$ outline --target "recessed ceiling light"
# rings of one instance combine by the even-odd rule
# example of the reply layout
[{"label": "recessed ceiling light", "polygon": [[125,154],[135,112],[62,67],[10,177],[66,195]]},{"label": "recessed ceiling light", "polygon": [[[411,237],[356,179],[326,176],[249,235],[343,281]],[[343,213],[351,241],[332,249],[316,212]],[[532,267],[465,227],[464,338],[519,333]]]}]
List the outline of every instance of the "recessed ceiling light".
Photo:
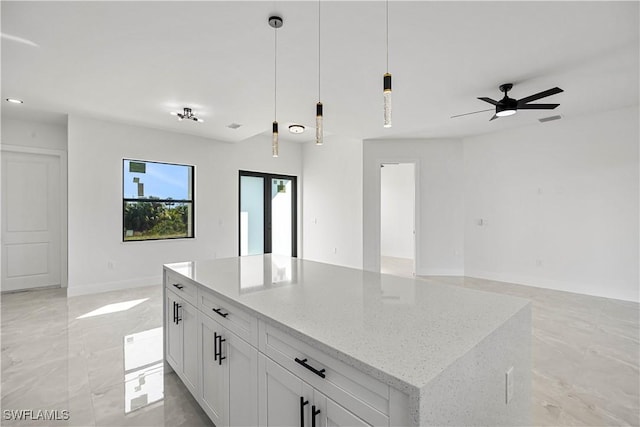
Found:
[{"label": "recessed ceiling light", "polygon": [[298,134],[302,133],[305,131],[305,127],[303,125],[295,124],[294,124],[289,126],[289,130],[291,133]]},{"label": "recessed ceiling light", "polygon": [[229,128],[232,129],[234,129],[234,130],[239,128],[243,125],[233,122],[235,123],[232,123],[226,126]]},{"label": "recessed ceiling light", "polygon": [[18,104],[22,104],[23,102],[23,100],[12,98],[6,98],[6,101],[12,103]]}]

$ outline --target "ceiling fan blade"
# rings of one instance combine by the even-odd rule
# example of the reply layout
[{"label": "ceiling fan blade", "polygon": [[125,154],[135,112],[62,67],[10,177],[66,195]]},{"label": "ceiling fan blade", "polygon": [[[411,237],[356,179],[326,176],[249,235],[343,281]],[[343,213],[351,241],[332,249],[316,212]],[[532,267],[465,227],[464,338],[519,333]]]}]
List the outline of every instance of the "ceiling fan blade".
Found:
[{"label": "ceiling fan blade", "polygon": [[518,106],[518,110],[533,109],[544,110],[549,109],[554,109],[560,105],[561,104],[526,104],[524,105]]},{"label": "ceiling fan blade", "polygon": [[494,116],[488,121],[494,121],[492,120],[497,119],[500,117],[494,114]]},{"label": "ceiling fan blade", "polygon": [[519,108],[526,103],[540,99],[546,97],[559,93],[563,92],[563,90],[557,87],[543,91],[518,100],[518,108]]},{"label": "ceiling fan blade", "polygon": [[489,103],[493,105],[497,105],[498,103],[498,101],[496,101],[490,98],[486,97],[479,97],[476,99],[482,100]]},{"label": "ceiling fan blade", "polygon": [[469,115],[484,112],[491,111],[495,111],[493,110],[495,109],[491,108],[489,109],[488,109],[472,112],[456,115],[450,117],[450,118],[454,118]]}]

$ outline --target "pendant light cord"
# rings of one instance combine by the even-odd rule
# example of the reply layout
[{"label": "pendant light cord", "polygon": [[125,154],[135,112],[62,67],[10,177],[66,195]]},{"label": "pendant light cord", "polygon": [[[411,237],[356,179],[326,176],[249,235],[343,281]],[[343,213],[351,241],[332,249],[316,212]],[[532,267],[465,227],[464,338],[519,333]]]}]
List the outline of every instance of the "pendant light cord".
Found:
[{"label": "pendant light cord", "polygon": [[274,38],[274,121],[277,121],[277,26],[274,30],[275,37]]},{"label": "pendant light cord", "polygon": [[386,0],[386,62],[387,74],[389,71],[389,2],[390,1]]},{"label": "pendant light cord", "polygon": [[321,12],[320,8],[321,4],[321,0],[318,0],[318,103],[321,99]]}]

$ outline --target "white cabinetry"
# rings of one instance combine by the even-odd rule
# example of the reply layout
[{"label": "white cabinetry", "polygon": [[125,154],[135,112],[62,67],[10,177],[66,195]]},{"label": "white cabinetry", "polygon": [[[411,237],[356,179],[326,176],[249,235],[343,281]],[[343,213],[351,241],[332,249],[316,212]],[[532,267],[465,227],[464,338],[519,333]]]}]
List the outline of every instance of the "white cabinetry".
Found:
[{"label": "white cabinetry", "polygon": [[[333,426],[370,426],[372,425],[359,418],[332,400],[323,396],[316,392],[316,395],[320,395],[315,397],[316,403],[320,398],[321,406],[324,410],[319,414],[320,422],[320,426],[324,427]],[[323,406],[322,402],[326,402]]]},{"label": "white cabinetry", "polygon": [[[330,416],[333,420],[347,420],[354,416],[353,421],[347,421],[356,425],[371,425],[382,426],[390,424],[391,390],[389,386],[337,360],[280,330],[270,325],[261,323],[260,334],[260,349],[268,358],[287,370],[314,389],[315,403],[316,408],[325,408],[319,418]],[[268,382],[263,382],[260,395],[269,397]],[[326,406],[325,400],[332,402],[339,402],[338,406],[332,405]],[[272,366],[268,363],[261,364],[260,368]],[[261,378],[266,374],[269,379],[269,373],[261,371]],[[278,371],[273,366],[271,371]]]},{"label": "white cabinetry", "polygon": [[260,359],[260,394],[262,398],[260,402],[260,426],[271,427],[279,426],[323,427],[372,426],[373,424],[365,421],[329,398],[278,364],[261,354]]},{"label": "white cabinetry", "polygon": [[258,400],[258,350],[214,320],[201,313],[199,326],[201,339],[202,383],[201,395],[198,397],[202,407],[217,426],[257,426],[258,418],[257,404]]},{"label": "white cabinetry", "polygon": [[[304,407],[305,393],[303,385],[303,381],[265,356],[260,354],[259,358],[260,366],[260,426],[299,426],[304,423],[301,420],[301,416],[306,420],[306,412]],[[304,425],[309,425],[305,421]]]},{"label": "white cabinetry", "polygon": [[198,313],[195,307],[184,299],[171,291],[166,291],[165,333],[167,353],[165,358],[181,378],[189,390],[194,394],[198,393],[199,380],[197,347],[198,343]]},{"label": "white cabinetry", "polygon": [[389,386],[341,362],[261,320],[244,308],[223,298],[211,290],[170,271],[165,272],[165,357],[216,426],[305,426],[309,427],[350,426],[386,426],[400,424],[391,414],[392,406]]}]

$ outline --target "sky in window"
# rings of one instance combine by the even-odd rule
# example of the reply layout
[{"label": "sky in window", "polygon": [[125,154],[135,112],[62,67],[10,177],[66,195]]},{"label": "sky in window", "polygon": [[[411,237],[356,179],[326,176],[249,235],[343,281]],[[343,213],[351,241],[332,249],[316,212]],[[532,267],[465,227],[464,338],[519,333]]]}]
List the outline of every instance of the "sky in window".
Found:
[{"label": "sky in window", "polygon": [[[123,182],[124,188],[124,198],[148,198],[151,197],[165,199],[190,199],[190,183],[189,174],[190,166],[168,164],[129,160],[124,160],[124,167]],[[146,163],[145,173],[130,171],[130,163]],[[138,183],[134,181],[136,177],[139,182],[144,184],[143,197],[138,197]]]}]

